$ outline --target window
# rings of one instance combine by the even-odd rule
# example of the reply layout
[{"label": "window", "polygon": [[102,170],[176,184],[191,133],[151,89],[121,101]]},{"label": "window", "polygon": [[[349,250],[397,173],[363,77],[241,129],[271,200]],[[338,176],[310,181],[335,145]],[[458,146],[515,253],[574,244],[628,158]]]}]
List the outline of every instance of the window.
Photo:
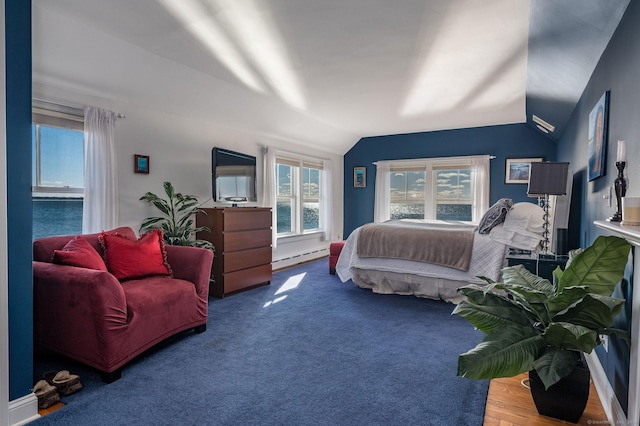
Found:
[{"label": "window", "polygon": [[277,234],[281,236],[302,234],[322,230],[322,181],[323,165],[320,160],[312,160],[277,156],[276,161],[276,212]]},{"label": "window", "polygon": [[55,235],[78,234],[82,232],[82,220],[84,181],[84,137],[82,117],[34,108],[32,131],[32,190],[33,212],[33,238]]},{"label": "window", "polygon": [[379,161],[376,179],[376,221],[406,219],[430,219],[477,222],[488,207],[488,194],[489,178],[488,170],[489,156],[479,156],[390,161]]},{"label": "window", "polygon": [[434,170],[434,180],[436,183],[436,195],[435,199],[436,211],[436,219],[440,220],[473,221],[472,209],[473,205],[473,190],[471,177],[472,173],[472,168],[459,168],[453,169]]}]

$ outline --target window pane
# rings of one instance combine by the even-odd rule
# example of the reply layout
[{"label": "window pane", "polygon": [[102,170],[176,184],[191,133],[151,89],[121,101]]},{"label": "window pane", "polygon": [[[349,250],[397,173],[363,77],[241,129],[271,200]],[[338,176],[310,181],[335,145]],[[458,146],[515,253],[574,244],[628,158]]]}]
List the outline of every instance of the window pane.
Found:
[{"label": "window pane", "polygon": [[425,172],[410,171],[412,172],[392,172],[390,178],[390,195],[392,200],[397,201],[405,200],[412,201],[424,201],[425,177]]},{"label": "window pane", "polygon": [[391,203],[390,208],[390,217],[392,220],[407,219],[425,219],[424,204],[425,203],[421,202],[419,203]]},{"label": "window pane", "polygon": [[40,182],[34,182],[34,185],[47,187],[70,188],[84,188],[84,158],[83,154],[84,144],[84,137],[83,132],[72,130],[55,128],[44,126],[40,126],[40,165],[41,171]]},{"label": "window pane", "polygon": [[457,204],[437,203],[436,219],[441,220],[464,221],[472,221],[472,204]]},{"label": "window pane", "polygon": [[82,222],[83,200],[78,198],[33,198],[33,239],[38,238],[56,235],[70,235],[82,233]]},{"label": "window pane", "polygon": [[306,167],[302,169],[303,179],[303,193],[305,198],[319,198],[320,190],[320,170],[311,168],[306,168]]},{"label": "window pane", "polygon": [[292,204],[290,200],[277,200],[276,205],[277,227],[277,234],[288,233],[292,232]]},{"label": "window pane", "polygon": [[320,206],[319,202],[303,202],[303,229],[306,230],[318,229],[319,227]]},{"label": "window pane", "polygon": [[452,170],[439,170],[436,172],[437,192],[437,200],[444,200],[471,199],[471,169],[454,169]]},{"label": "window pane", "polygon": [[292,167],[288,165],[276,164],[277,191],[277,196],[291,196],[292,194],[291,180],[292,176]]}]

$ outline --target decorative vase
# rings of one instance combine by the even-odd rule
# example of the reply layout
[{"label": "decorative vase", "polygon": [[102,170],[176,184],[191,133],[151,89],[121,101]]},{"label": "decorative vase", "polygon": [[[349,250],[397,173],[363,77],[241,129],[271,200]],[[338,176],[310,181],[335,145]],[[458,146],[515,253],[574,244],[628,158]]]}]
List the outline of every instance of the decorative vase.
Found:
[{"label": "decorative vase", "polygon": [[590,375],[588,367],[583,363],[579,363],[571,373],[546,390],[541,380],[535,370],[529,371],[530,386],[533,399],[539,414],[574,423],[578,422],[585,409],[588,400],[590,384]]}]

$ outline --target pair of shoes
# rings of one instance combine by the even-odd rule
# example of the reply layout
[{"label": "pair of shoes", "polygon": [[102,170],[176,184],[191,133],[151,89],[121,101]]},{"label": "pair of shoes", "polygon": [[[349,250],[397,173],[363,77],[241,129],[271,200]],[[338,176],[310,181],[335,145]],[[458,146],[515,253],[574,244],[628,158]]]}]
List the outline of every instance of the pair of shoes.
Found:
[{"label": "pair of shoes", "polygon": [[38,408],[43,409],[48,408],[60,401],[60,397],[56,387],[51,385],[45,380],[40,380],[34,385],[33,391],[38,399]]},{"label": "pair of shoes", "polygon": [[70,374],[68,370],[62,370],[58,372],[52,371],[45,372],[42,377],[51,385],[56,387],[61,395],[70,395],[82,389],[82,385],[79,376],[74,374]]}]

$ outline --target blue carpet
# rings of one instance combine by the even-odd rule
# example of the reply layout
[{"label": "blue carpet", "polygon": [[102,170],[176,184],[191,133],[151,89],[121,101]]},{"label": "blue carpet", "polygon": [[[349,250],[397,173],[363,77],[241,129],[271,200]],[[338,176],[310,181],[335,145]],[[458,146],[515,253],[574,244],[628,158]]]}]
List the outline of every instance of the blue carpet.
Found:
[{"label": "blue carpet", "polygon": [[272,284],[222,299],[210,299],[208,329],[202,334],[186,332],[126,365],[121,379],[109,385],[101,383],[97,372],[67,359],[50,355],[36,357],[35,374],[37,379],[46,370],[68,369],[81,376],[84,387],[79,393],[61,398],[66,406],[38,420],[36,424],[98,425],[482,425],[489,381],[475,381],[456,377],[457,355],[473,347],[484,336],[461,317],[450,315],[454,305],[410,296],[378,295],[328,274],[326,258],[274,274]]}]

